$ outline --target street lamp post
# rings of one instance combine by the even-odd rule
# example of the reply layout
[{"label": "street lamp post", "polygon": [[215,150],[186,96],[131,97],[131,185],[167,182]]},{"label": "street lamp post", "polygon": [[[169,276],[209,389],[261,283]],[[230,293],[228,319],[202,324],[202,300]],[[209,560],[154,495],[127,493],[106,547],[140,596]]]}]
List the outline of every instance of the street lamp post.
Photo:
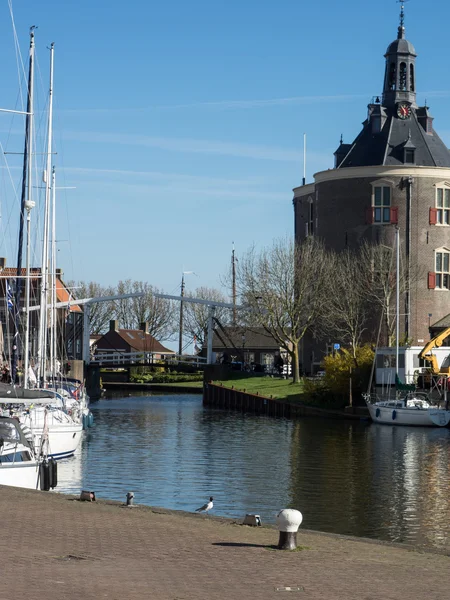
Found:
[{"label": "street lamp post", "polygon": [[[183,345],[183,304],[184,306],[183,300],[181,300],[180,303],[179,331],[179,353],[180,357],[182,355]],[[185,297],[184,296],[185,286],[184,276],[188,274],[196,274],[192,271],[182,271],[182,277],[180,290],[180,294],[181,298]]]}]

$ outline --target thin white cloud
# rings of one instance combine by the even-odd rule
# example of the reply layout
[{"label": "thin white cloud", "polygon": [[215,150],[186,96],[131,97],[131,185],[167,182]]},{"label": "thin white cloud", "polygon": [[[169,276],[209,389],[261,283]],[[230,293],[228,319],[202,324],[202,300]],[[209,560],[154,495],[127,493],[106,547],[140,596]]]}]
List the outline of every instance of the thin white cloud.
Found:
[{"label": "thin white cloud", "polygon": [[112,169],[77,167],[66,167],[65,171],[71,173],[95,177],[99,176],[103,178],[104,175],[135,178],[133,177],[146,178],[155,181],[167,181],[198,184],[205,185],[224,185],[236,187],[259,185],[267,183],[267,178],[259,177],[250,177],[243,179],[235,179],[217,178],[177,173],[148,171],[141,171],[118,169]]},{"label": "thin white cloud", "polygon": [[116,108],[102,107],[79,109],[64,109],[59,112],[66,114],[72,114],[87,113],[96,114],[109,113],[113,114],[120,113],[134,113],[155,110],[164,110],[195,109],[200,108],[224,110],[237,109],[262,108],[269,107],[305,104],[314,104],[320,102],[345,102],[369,97],[369,94],[337,94],[335,95],[297,96],[291,97],[264,99],[257,99],[239,100],[203,101],[179,104],[155,105],[151,105],[144,107],[124,107]]},{"label": "thin white cloud", "polygon": [[243,143],[183,138],[166,138],[124,133],[79,132],[73,131],[64,133],[64,138],[87,143],[104,143],[118,145],[129,145],[158,148],[163,150],[187,153],[193,153],[223,155],[263,160],[294,162],[300,162],[303,156],[300,151],[273,146],[256,145]]},{"label": "thin white cloud", "polygon": [[[234,99],[215,101],[203,101],[179,104],[152,105],[137,107],[122,107],[116,108],[104,107],[100,107],[80,109],[63,109],[59,112],[66,114],[78,114],[82,113],[97,114],[108,114],[135,113],[156,110],[203,109],[222,110],[233,110],[270,107],[303,105],[332,102],[347,102],[372,98],[370,93],[363,94],[310,95],[263,99],[256,99],[240,100]],[[450,90],[435,90],[433,91],[423,91],[419,93],[426,97],[445,98],[450,96]]]}]

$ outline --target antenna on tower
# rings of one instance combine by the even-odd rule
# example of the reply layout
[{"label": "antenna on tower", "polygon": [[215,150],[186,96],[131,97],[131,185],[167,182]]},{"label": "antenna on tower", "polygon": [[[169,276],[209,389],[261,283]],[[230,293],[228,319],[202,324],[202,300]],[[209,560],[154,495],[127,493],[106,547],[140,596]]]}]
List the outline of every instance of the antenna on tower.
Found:
[{"label": "antenna on tower", "polygon": [[305,185],[306,183],[306,133],[304,133],[304,144],[303,163],[303,174],[302,185]]}]

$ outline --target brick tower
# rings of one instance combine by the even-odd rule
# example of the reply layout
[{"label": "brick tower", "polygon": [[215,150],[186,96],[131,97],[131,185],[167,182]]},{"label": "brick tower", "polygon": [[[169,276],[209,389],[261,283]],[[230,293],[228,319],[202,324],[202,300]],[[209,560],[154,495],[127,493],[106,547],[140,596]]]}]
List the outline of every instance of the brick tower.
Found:
[{"label": "brick tower", "polygon": [[[362,130],[351,144],[341,143],[336,151],[334,168],[314,174],[314,182],[294,188],[295,236],[299,242],[312,235],[319,236],[331,248],[338,251],[347,247],[354,248],[366,241],[393,245],[395,228],[399,226],[401,242],[408,266],[424,274],[411,283],[402,300],[406,312],[401,321],[401,335],[412,340],[413,345],[420,345],[429,338],[430,328],[450,315],[450,152],[433,128],[433,119],[427,106],[418,106],[416,102],[416,53],[412,44],[405,38],[404,10],[402,5],[397,39],[389,45],[385,55],[386,65],[382,94],[371,101]],[[311,359],[306,356],[303,368],[307,371],[312,370]]]}]

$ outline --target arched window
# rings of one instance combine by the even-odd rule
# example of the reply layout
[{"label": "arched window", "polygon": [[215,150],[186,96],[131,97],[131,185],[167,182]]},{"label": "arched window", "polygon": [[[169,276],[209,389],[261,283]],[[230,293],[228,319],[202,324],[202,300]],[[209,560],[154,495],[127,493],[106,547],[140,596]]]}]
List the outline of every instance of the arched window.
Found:
[{"label": "arched window", "polygon": [[436,185],[435,207],[436,209],[436,225],[450,225],[450,184],[447,182],[443,182]]},{"label": "arched window", "polygon": [[435,251],[435,263],[436,289],[450,289],[450,251],[446,248],[440,248]]},{"label": "arched window", "polygon": [[407,75],[406,64],[407,63],[404,62],[400,63],[399,82],[399,90],[405,91],[406,89],[406,83]]},{"label": "arched window", "polygon": [[412,64],[410,64],[410,91],[413,92],[415,91],[415,82],[414,65]]},{"label": "arched window", "polygon": [[395,62],[391,62],[390,66],[389,77],[389,89],[391,90],[395,90],[396,88],[396,66]]}]

